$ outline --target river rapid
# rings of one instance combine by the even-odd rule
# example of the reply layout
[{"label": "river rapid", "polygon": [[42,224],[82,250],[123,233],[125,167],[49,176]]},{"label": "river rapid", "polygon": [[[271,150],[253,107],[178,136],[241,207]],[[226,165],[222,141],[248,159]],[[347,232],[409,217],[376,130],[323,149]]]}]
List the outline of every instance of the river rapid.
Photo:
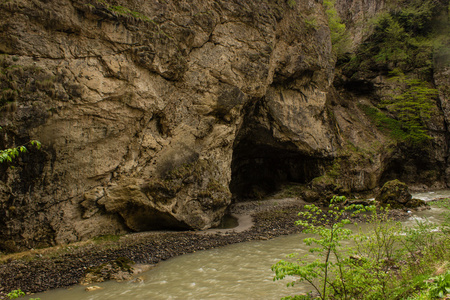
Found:
[{"label": "river rapid", "polygon": [[[161,262],[153,269],[139,275],[139,280],[122,283],[111,282],[96,283],[101,289],[89,292],[85,291],[86,286],[75,286],[69,289],[59,289],[31,296],[38,297],[42,300],[84,300],[117,299],[121,300],[144,299],[278,299],[284,296],[296,294],[310,290],[308,285],[297,284],[293,287],[286,287],[287,280],[274,282],[271,266],[291,253],[297,253],[301,256],[308,255],[313,260],[313,256],[309,254],[308,250],[302,241],[306,237],[305,233],[283,236],[265,241],[252,241],[184,255]],[[405,221],[406,225],[414,225],[417,220],[427,219],[433,222],[438,222],[441,209],[433,207],[432,209],[411,214],[411,218]],[[412,197],[427,200],[437,198],[450,197],[450,191],[441,191],[416,194]]]}]

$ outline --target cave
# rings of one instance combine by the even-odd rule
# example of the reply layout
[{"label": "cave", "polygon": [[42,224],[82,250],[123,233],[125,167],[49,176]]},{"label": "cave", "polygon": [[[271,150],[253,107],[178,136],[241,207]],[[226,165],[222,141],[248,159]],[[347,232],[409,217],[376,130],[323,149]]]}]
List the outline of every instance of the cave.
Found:
[{"label": "cave", "polygon": [[314,178],[323,175],[327,167],[331,164],[331,160],[318,155],[312,155],[313,151],[302,149],[295,143],[286,139],[280,140],[274,136],[272,119],[264,107],[263,102],[258,102],[253,106],[247,109],[242,126],[238,132],[233,147],[233,152],[231,166],[231,180],[229,188],[236,202],[248,199],[260,199],[277,192],[286,184],[307,184]]},{"label": "cave", "polygon": [[399,147],[385,164],[384,170],[380,178],[380,184],[382,185],[388,181],[397,179],[408,184],[413,186],[417,183],[423,184],[429,187],[435,183],[440,181],[445,182],[445,170],[442,166],[446,164],[441,161],[437,161],[426,151],[401,147]]},{"label": "cave", "polygon": [[268,145],[258,145],[242,142],[234,149],[231,168],[232,170],[232,177],[230,185],[230,189],[235,199],[250,199],[261,198],[280,190],[284,184],[293,183],[304,184],[323,174],[325,165],[323,159],[311,157],[295,151],[279,148],[275,148]]}]

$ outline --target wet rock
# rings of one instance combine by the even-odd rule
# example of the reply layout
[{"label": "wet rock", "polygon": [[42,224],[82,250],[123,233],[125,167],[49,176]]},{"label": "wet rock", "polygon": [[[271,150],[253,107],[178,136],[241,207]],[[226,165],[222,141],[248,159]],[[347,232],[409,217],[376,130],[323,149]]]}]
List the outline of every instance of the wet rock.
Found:
[{"label": "wet rock", "polygon": [[103,289],[102,287],[98,286],[89,286],[91,287],[86,287],[85,290],[86,292],[90,292]]},{"label": "wet rock", "polygon": [[145,277],[141,276],[139,277],[138,277],[132,280],[131,282],[134,283],[140,283],[144,282],[144,278]]},{"label": "wet rock", "polygon": [[411,208],[418,208],[428,206],[428,205],[424,200],[412,198],[407,204],[406,207]]},{"label": "wet rock", "polygon": [[121,257],[108,263],[101,264],[100,266],[89,268],[81,280],[79,284],[86,285],[98,282],[102,282],[108,280],[115,280],[119,282],[128,280],[132,280],[133,269],[130,264],[134,263],[129,259],[125,257]]},{"label": "wet rock", "polygon": [[386,182],[381,189],[375,200],[382,206],[386,206],[388,205],[392,208],[415,208],[426,205],[426,202],[418,199],[412,199],[408,186],[404,183],[396,179],[391,181]]},{"label": "wet rock", "polygon": [[137,275],[144,272],[148,271],[156,267],[156,265],[154,264],[136,264],[132,266],[133,271],[133,275]]},{"label": "wet rock", "polygon": [[406,184],[396,179],[388,182],[384,184],[376,198],[376,201],[379,202],[382,206],[390,205],[391,208],[400,208],[405,205],[409,201],[410,201],[412,197]]},{"label": "wet rock", "polygon": [[307,202],[316,202],[320,200],[321,195],[317,191],[311,190],[308,189],[301,192],[301,198]]}]

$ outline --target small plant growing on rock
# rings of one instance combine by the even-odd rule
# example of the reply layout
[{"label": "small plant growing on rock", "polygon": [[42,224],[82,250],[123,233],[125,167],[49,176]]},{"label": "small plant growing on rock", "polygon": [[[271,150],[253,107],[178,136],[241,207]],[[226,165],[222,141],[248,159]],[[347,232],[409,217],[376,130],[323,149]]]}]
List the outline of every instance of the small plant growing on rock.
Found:
[{"label": "small plant growing on rock", "polygon": [[[41,143],[36,140],[32,140],[27,143],[23,145],[11,148],[3,149],[5,150],[0,150],[0,163],[7,162],[12,162],[13,159],[18,157],[20,153],[25,153],[27,150],[26,145],[29,144],[36,147],[39,150],[41,147]],[[0,127],[0,130],[2,130],[2,127]]]},{"label": "small plant growing on rock", "polygon": [[288,6],[292,9],[297,5],[297,1],[295,0],[287,0],[287,2]]},{"label": "small plant growing on rock", "polygon": [[[8,298],[9,299],[15,299],[20,297],[25,296],[25,294],[21,289],[17,289],[12,291],[6,295]],[[29,298],[29,300],[40,300],[40,298]]]}]

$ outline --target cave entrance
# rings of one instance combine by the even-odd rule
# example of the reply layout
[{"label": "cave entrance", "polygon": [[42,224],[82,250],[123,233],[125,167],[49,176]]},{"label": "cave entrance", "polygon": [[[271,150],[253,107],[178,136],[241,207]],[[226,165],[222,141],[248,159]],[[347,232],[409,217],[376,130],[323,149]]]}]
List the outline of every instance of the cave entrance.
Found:
[{"label": "cave entrance", "polygon": [[278,191],[286,184],[296,183],[301,184],[309,183],[314,178],[323,175],[326,169],[330,164],[331,160],[323,157],[310,155],[309,151],[299,149],[299,146],[285,138],[282,141],[274,136],[273,124],[267,111],[257,104],[248,110],[241,128],[238,132],[234,145],[231,166],[232,176],[231,174],[230,190],[236,202],[247,199],[260,199]]},{"label": "cave entrance", "polygon": [[388,181],[397,179],[407,184],[412,186],[416,185],[420,186],[425,185],[429,187],[438,182],[442,182],[445,183],[445,161],[439,161],[430,156],[431,151],[404,148],[399,146],[386,163],[384,170],[380,178],[380,184],[382,185]]},{"label": "cave entrance", "polygon": [[241,143],[234,150],[232,164],[232,179],[230,185],[230,190],[236,199],[261,198],[265,196],[279,191],[284,184],[289,183],[297,183],[302,184],[307,183],[314,178],[323,174],[324,165],[323,159],[313,158],[297,152],[279,148],[274,148],[268,145],[256,145]]}]

